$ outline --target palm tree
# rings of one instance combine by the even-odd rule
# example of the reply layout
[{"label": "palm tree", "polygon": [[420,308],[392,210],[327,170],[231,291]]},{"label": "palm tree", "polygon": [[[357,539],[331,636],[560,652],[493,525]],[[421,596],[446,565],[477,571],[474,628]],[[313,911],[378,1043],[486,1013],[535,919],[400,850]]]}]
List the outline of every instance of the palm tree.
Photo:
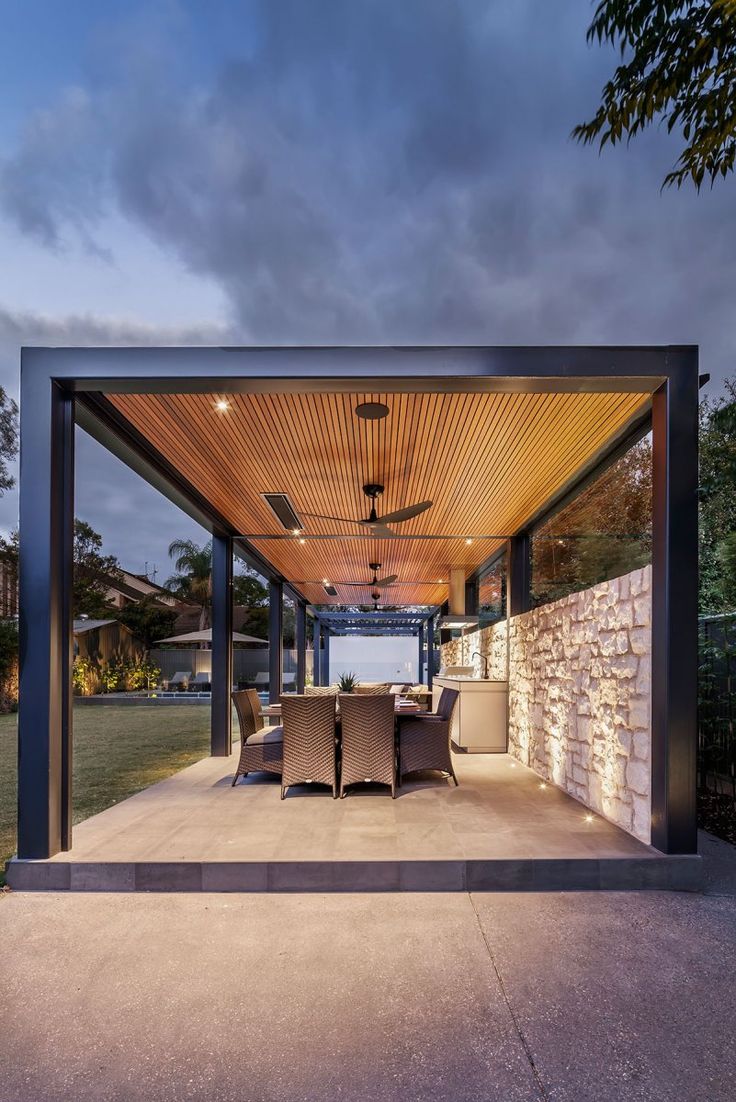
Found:
[{"label": "palm tree", "polygon": [[181,598],[200,606],[199,630],[203,630],[210,626],[212,545],[211,540],[201,547],[190,539],[177,539],[170,544],[168,552],[173,561],[177,574],[166,581],[166,588],[176,593]]}]

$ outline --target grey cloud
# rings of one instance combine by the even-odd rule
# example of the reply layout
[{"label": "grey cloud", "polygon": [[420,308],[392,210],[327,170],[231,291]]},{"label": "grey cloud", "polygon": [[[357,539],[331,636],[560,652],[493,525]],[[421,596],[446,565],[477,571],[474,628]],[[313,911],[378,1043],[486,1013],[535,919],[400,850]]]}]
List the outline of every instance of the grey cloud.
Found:
[{"label": "grey cloud", "polygon": [[189,87],[168,66],[135,60],[134,79],[97,76],[93,94],[74,93],[29,125],[28,133],[3,168],[2,203],[20,226],[53,246],[75,234],[104,250],[104,210],[120,210],[195,272],[217,280],[228,296],[234,330],[262,342],[700,342],[706,366],[720,376],[733,369],[734,338],[728,287],[733,281],[733,181],[700,196],[659,192],[659,182],[676,155],[673,143],[657,131],[601,157],[569,142],[570,127],[592,112],[614,55],[585,45],[588,0],[557,4],[430,0],[352,4],[337,0],[264,2],[247,6],[258,28],[258,47],[239,57],[236,45],[209,86]]}]

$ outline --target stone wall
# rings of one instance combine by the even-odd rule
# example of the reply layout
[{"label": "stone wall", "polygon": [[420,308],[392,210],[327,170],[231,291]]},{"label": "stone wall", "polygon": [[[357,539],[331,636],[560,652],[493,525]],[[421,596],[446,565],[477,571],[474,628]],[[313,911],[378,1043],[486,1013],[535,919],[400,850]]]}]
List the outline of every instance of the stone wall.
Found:
[{"label": "stone wall", "polygon": [[506,621],[469,634],[442,647],[442,664],[472,665],[480,673],[480,659],[469,660],[475,649],[490,658],[490,677],[509,680],[509,753],[547,779],[554,782],[586,805],[649,844],[651,799],[650,788],[651,738],[650,705],[651,671],[651,567],[646,567],[511,619],[508,640]]}]

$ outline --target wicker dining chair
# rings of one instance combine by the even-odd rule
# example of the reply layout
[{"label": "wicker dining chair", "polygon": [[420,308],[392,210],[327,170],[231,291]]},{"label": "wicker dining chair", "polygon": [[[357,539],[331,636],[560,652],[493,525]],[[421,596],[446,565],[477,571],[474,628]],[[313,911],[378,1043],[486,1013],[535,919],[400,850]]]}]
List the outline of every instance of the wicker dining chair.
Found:
[{"label": "wicker dining chair", "polygon": [[389,785],[394,799],[396,773],[394,728],[395,724],[394,699],[393,694],[371,695],[340,694],[339,699],[341,719],[341,752],[340,797],[345,796],[345,788],[349,785],[362,782],[371,782]]},{"label": "wicker dining chair", "polygon": [[333,790],[333,797],[337,798],[336,695],[316,696],[289,694],[281,697],[283,736],[283,762],[281,798],[285,798],[286,789],[291,785],[316,782],[331,785]]},{"label": "wicker dining chair", "polygon": [[437,770],[449,773],[457,787],[458,781],[453,767],[450,744],[450,736],[453,713],[459,697],[458,690],[443,688],[436,712],[412,716],[399,717],[399,786],[404,775],[421,770]]},{"label": "wicker dining chair", "polygon": [[388,693],[390,687],[388,683],[375,683],[359,683],[355,685],[354,694],[359,695],[384,695]]},{"label": "wicker dining chair", "polygon": [[265,727],[261,710],[261,706],[257,691],[253,689],[234,691],[231,698],[235,705],[240,727],[241,741],[240,760],[232,783],[234,787],[239,777],[252,772],[262,771],[282,775],[283,740],[281,727]]}]

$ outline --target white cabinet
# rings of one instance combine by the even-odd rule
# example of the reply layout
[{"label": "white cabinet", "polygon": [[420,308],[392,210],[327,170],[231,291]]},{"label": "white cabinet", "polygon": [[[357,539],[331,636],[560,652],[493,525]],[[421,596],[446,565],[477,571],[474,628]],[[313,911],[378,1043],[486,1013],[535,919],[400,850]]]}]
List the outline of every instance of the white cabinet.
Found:
[{"label": "white cabinet", "polygon": [[458,677],[459,678],[435,676],[433,680],[433,711],[437,706],[441,690],[445,687],[456,690],[460,693],[453,717],[451,732],[451,740],[460,750],[471,753],[501,753],[507,751],[507,682]]}]

